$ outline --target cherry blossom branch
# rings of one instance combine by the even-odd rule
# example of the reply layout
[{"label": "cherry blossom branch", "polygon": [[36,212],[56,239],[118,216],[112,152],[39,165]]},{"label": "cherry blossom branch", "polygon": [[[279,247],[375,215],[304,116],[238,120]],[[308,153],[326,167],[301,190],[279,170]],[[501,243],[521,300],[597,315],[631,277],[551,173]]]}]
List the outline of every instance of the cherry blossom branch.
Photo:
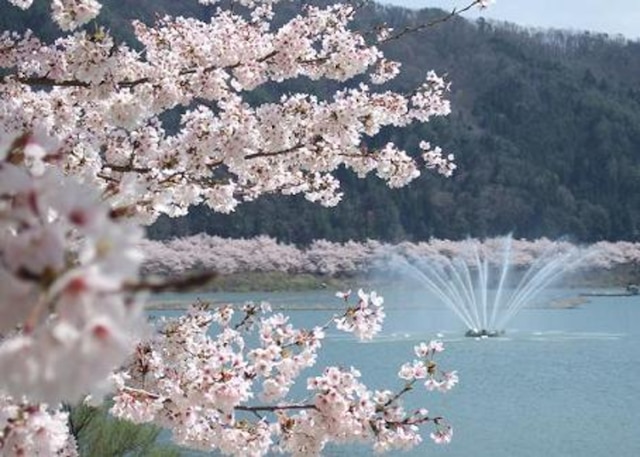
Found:
[{"label": "cherry blossom branch", "polygon": [[251,305],[243,307],[244,315],[241,321],[234,325],[234,329],[237,330],[242,329],[244,326],[249,331],[249,325],[251,321],[258,312],[258,308],[257,305]]},{"label": "cherry blossom branch", "polygon": [[[4,84],[10,80],[14,80],[22,84],[30,86],[80,88],[91,88],[91,83],[75,79],[65,80],[58,80],[46,76],[36,77],[21,77],[14,74],[8,74],[0,77],[0,84]],[[177,72],[177,76],[184,76],[193,75],[200,72],[205,74],[218,70],[231,70],[242,66],[244,62],[237,62],[237,63],[224,66],[209,66],[201,69],[193,68],[184,69]],[[113,83],[114,87],[122,89],[130,89],[143,84],[151,83],[154,81],[149,77],[142,77],[137,79],[120,81]],[[274,50],[255,60],[258,62],[264,62],[277,55],[280,51]],[[301,60],[299,63],[308,63]]]},{"label": "cherry blossom branch", "polygon": [[[152,338],[145,330],[144,292],[185,291],[208,284],[218,270],[168,279],[140,276],[142,229],[128,222],[130,217],[150,223],[161,214],[183,215],[191,205],[205,202],[216,211],[231,212],[240,201],[273,192],[300,193],[327,206],[336,205],[342,196],[334,172],[341,164],[362,176],[374,172],[392,187],[404,186],[418,175],[418,161],[444,174],[452,172],[452,157],[422,141],[417,161],[390,143],[371,154],[361,144],[388,126],[406,126],[450,113],[446,82],[432,71],[411,95],[372,90],[368,84],[350,85],[323,100],[308,94],[289,94],[272,103],[251,105],[246,94],[265,84],[304,77],[342,82],[367,75],[374,86],[397,77],[400,64],[389,61],[352,26],[355,11],[363,5],[306,6],[303,13],[278,26],[273,17],[273,1],[231,0],[213,11],[210,22],[185,17],[167,18],[150,27],[138,21],[133,23],[141,51],[119,44],[105,31],[96,36],[80,30],[46,44],[32,33],[0,33],[0,132],[17,132],[0,138],[0,260],[0,372],[5,373],[0,382],[0,455],[77,455],[64,411],[42,405],[76,401],[111,378],[116,385],[112,414],[140,423],[154,422],[171,429],[173,439],[186,446],[220,450],[223,454],[266,455],[275,439],[284,452],[319,454],[327,442],[369,441],[376,451],[410,447],[418,443],[417,416],[407,415],[400,398],[421,378],[427,390],[447,391],[457,383],[457,374],[437,371],[429,358],[443,347],[437,341],[416,347],[417,360],[402,366],[398,376],[406,382],[399,392],[368,390],[356,368],[327,367],[321,374],[307,379],[308,400],[294,403],[285,399],[303,372],[315,365],[328,324],[308,330],[295,328],[285,314],[245,306],[245,316],[232,326],[233,308],[194,306],[185,316],[164,320]],[[384,317],[382,297],[359,290],[356,304],[331,318],[336,327],[364,340],[379,333]],[[52,18],[67,32],[97,17],[101,4],[96,0],[51,0]],[[166,133],[163,113],[184,106],[178,129]],[[449,429],[437,430],[436,442],[451,439]],[[259,420],[236,419],[235,412],[252,412]],[[233,2],[244,6],[240,15],[228,10]],[[31,0],[8,0],[26,10]],[[264,405],[247,405],[257,394]]]},{"label": "cherry blossom branch", "polygon": [[382,410],[387,407],[394,403],[398,400],[404,395],[413,390],[413,386],[418,381],[414,379],[404,384],[406,385],[394,395],[385,402],[380,408]]}]

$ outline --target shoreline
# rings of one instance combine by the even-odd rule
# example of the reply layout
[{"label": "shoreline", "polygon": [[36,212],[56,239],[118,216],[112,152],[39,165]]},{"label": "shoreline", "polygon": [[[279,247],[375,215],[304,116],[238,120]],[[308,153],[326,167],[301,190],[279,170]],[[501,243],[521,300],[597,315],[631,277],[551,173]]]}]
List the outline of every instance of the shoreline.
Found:
[{"label": "shoreline", "polygon": [[[381,280],[380,277],[372,278],[365,275],[317,275],[306,273],[262,272],[243,272],[217,276],[204,286],[189,291],[188,293],[205,293],[297,292],[327,290],[336,291],[363,288],[369,288],[392,284],[402,279],[398,276],[390,275]],[[568,275],[561,284],[565,289],[582,289],[582,292],[576,291],[576,296],[550,302],[545,308],[554,309],[571,309],[576,308],[589,301],[589,296],[638,296],[626,291],[628,284],[640,284],[637,266],[627,264],[608,269],[582,271],[576,274]],[[169,298],[165,300],[153,300],[147,304],[146,309],[152,311],[185,310],[192,304]],[[288,306],[273,307],[279,310],[339,310],[345,308],[329,305],[294,305]]]},{"label": "shoreline", "polygon": [[[389,283],[400,281],[404,277],[391,272],[383,278],[378,275],[373,277],[365,273],[327,275],[306,273],[290,273],[278,271],[247,271],[227,274],[219,274],[205,285],[192,290],[199,292],[284,292],[327,289],[336,290],[352,289],[357,286],[367,287],[372,284]],[[622,264],[612,268],[585,270],[567,274],[561,282],[564,288],[620,289],[624,290],[627,286],[640,284],[640,272],[637,266],[629,264]],[[150,275],[162,278],[162,274],[151,271]],[[188,274],[199,273],[207,273],[203,271],[195,271]]]}]

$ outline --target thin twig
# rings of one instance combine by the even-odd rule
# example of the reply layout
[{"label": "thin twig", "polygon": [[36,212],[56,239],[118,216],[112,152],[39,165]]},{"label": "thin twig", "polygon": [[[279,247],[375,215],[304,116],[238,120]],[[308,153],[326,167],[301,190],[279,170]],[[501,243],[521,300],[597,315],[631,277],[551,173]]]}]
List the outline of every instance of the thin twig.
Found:
[{"label": "thin twig", "polygon": [[380,44],[382,44],[398,39],[407,34],[424,30],[448,21],[455,17],[460,15],[469,10],[481,2],[481,0],[474,0],[473,2],[460,9],[455,8],[449,13],[430,21],[414,26],[407,26],[399,32],[379,41]]}]

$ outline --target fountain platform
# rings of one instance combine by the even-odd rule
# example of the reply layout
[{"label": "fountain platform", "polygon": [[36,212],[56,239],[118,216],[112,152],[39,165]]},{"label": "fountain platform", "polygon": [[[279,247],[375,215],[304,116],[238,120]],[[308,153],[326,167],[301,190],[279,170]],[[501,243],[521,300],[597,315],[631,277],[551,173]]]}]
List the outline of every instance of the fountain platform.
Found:
[{"label": "fountain platform", "polygon": [[496,337],[503,336],[506,332],[503,330],[489,330],[483,329],[479,330],[475,329],[470,329],[465,332],[465,336],[468,337],[480,338],[487,337]]}]

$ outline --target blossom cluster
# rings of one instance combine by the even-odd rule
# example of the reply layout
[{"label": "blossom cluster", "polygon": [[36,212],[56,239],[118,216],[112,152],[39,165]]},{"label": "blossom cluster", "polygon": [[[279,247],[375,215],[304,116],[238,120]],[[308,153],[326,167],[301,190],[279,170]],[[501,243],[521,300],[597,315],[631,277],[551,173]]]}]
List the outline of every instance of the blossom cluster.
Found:
[{"label": "blossom cluster", "polygon": [[52,403],[77,400],[105,379],[126,357],[143,323],[143,304],[139,297],[125,291],[125,285],[136,280],[142,257],[137,246],[141,236],[140,230],[115,219],[109,207],[101,202],[95,191],[71,177],[65,177],[53,163],[62,152],[60,148],[42,146],[34,134],[27,133],[13,138],[0,150],[0,331],[2,337],[0,344],[0,389],[16,398],[26,395],[30,400]]},{"label": "blossom cluster", "polygon": [[74,437],[69,433],[68,422],[68,413],[59,410],[51,411],[45,404],[33,405],[23,402],[16,402],[11,397],[0,395],[0,455],[74,457],[78,456]]},{"label": "blossom cluster", "polygon": [[[139,345],[126,370],[115,375],[117,389],[111,413],[116,416],[140,423],[152,422],[171,430],[174,441],[185,446],[208,451],[217,449],[227,455],[262,456],[275,449],[295,455],[318,455],[328,443],[362,442],[371,444],[378,451],[410,448],[421,442],[420,424],[433,423],[432,439],[438,443],[449,442],[452,429],[441,416],[432,417],[424,408],[407,411],[400,402],[404,394],[411,390],[417,379],[429,377],[424,389],[446,391],[458,383],[456,373],[438,372],[433,356],[444,349],[441,342],[422,343],[416,351],[425,367],[424,376],[415,371],[408,377],[405,365],[399,372],[402,387],[396,392],[389,390],[371,390],[361,380],[361,373],[355,368],[326,367],[321,374],[306,378],[308,397],[297,401],[289,400],[290,390],[303,372],[314,367],[329,324],[308,329],[296,329],[283,314],[271,312],[269,305],[248,303],[237,318],[237,311],[227,305],[209,309],[204,304],[194,307],[183,317],[160,321],[160,330],[154,339]],[[349,332],[362,339],[369,338],[378,331],[383,318],[382,314],[355,317],[369,305],[378,308],[382,299],[373,292],[365,293],[358,291],[359,303],[333,319],[337,329]],[[348,303],[350,294],[344,292],[341,296]]]},{"label": "blossom cluster", "polygon": [[[383,297],[379,296],[374,292],[366,295],[361,288],[358,292],[358,303],[353,307],[349,307],[344,315],[335,319],[336,327],[341,330],[354,333],[360,339],[371,339],[381,330],[383,321],[385,317],[382,304],[384,303]],[[351,291],[344,293],[338,291],[338,296],[343,298],[347,301]]]},{"label": "blossom cluster", "polygon": [[[101,4],[95,0],[51,0],[51,12],[53,20],[58,24],[61,29],[67,31],[75,29],[95,18],[99,13],[101,8]],[[32,4],[34,0],[7,0],[11,3],[23,9],[29,8]]]}]

